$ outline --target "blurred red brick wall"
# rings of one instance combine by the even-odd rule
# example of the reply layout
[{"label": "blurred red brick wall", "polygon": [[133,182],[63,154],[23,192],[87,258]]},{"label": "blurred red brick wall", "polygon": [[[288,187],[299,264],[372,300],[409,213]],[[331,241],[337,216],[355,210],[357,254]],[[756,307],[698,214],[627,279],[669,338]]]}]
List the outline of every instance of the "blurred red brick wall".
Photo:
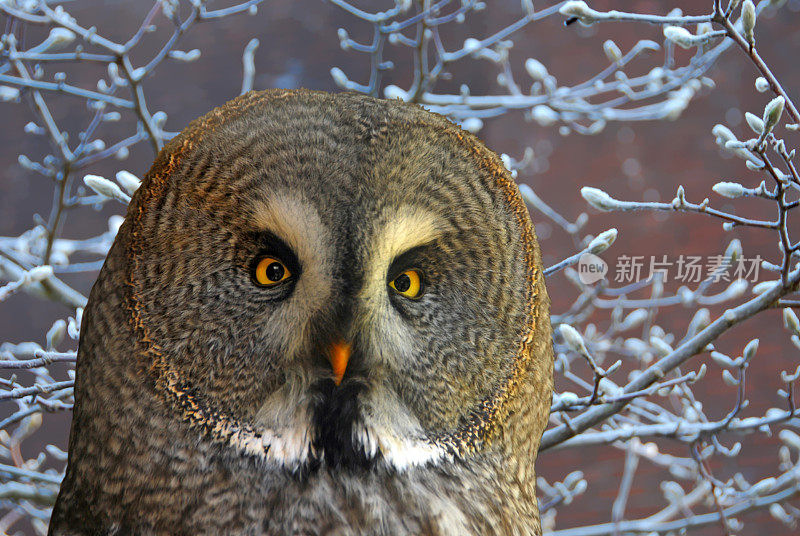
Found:
[{"label": "blurred red brick wall", "polygon": [[[535,147],[540,154],[550,152],[548,170],[519,178],[570,220],[586,210],[593,215],[585,231],[594,233],[617,226],[621,236],[605,257],[613,267],[614,255],[702,255],[722,253],[730,238],[741,238],[747,256],[776,252],[774,235],[748,230],[725,233],[719,223],[698,215],[593,214],[579,195],[581,185],[599,186],[622,199],[671,201],[678,184],[684,184],[688,199],[698,202],[708,195],[719,206],[736,210],[709,190],[716,181],[738,179],[753,187],[760,181],[735,159],[721,155],[710,132],[715,123],[726,121],[740,130],[743,111],[759,114],[769,97],[754,90],[755,70],[738,49],[730,49],[710,72],[718,89],[703,91],[678,121],[611,126],[595,137],[560,136],[556,130],[525,122],[519,114],[488,120],[480,135],[492,149],[520,157],[526,145]],[[354,79],[366,79],[366,56],[339,48],[336,29],[344,26],[356,40],[367,41],[370,28],[329,4],[313,0],[265,2],[256,16],[240,16],[191,30],[179,48],[200,48],[204,54],[197,63],[163,65],[145,85],[152,109],[168,112],[168,130],[179,130],[191,120],[236,95],[241,83],[241,52],[251,36],[262,40],[256,55],[255,88],[300,87],[336,91],[328,70],[337,65]],[[642,37],[661,41],[658,27],[638,24],[604,24],[589,29],[563,26],[561,17],[553,17],[513,35],[512,62],[519,67],[519,80],[525,77],[521,67],[527,57],[538,57],[563,84],[571,85],[587,78],[606,62],[600,44],[612,37],[624,51]],[[32,213],[48,214],[52,191],[45,179],[30,174],[15,162],[19,153],[34,157],[46,150],[40,138],[21,135],[23,125],[31,119],[24,105],[4,106],[0,143],[0,236],[14,236],[33,226]],[[590,490],[573,504],[559,508],[559,528],[608,521],[616,490],[625,454],[610,448],[593,450],[590,458],[581,450],[550,451],[540,457],[539,472],[551,482],[578,468],[586,472]],[[749,338],[761,337],[760,353],[748,373],[752,414],[777,404],[778,371],[798,364],[798,352],[787,344],[778,310],[743,325],[719,344],[735,354]],[[792,96],[797,98],[800,79],[796,58],[800,50],[800,2],[792,0],[779,18],[760,21],[756,32],[761,53]],[[66,6],[85,26],[96,25],[104,36],[124,41],[150,8],[150,2],[80,0]],[[0,307],[1,340],[41,340],[51,321],[69,313],[56,305],[16,295]],[[715,467],[725,477],[737,469],[750,479],[777,473],[777,443],[759,434],[745,438],[745,449],[734,465]],[[488,10],[472,16],[447,37],[451,47],[470,36],[487,36],[519,16],[519,1],[491,2]],[[657,485],[665,473],[643,462],[638,471],[627,515],[646,516],[664,503]],[[469,60],[453,69],[454,78],[438,87],[457,93],[459,84],[468,83],[474,94],[497,89],[491,64]],[[710,9],[712,1],[595,0],[591,7],[665,14],[668,6],[677,5],[697,15]],[[121,212],[121,206],[110,204],[101,213],[86,209],[67,219],[65,237],[86,238],[105,228],[108,215]],[[715,376],[696,390],[710,415],[723,416],[735,400],[733,389],[718,381],[719,371],[712,368]],[[120,168],[143,176],[154,157],[148,145],[139,145],[126,162],[106,161],[90,172],[111,177]],[[573,253],[572,243],[556,230],[542,234],[541,245],[546,266]],[[80,101],[65,97],[52,100],[57,121],[74,125],[86,117]],[[562,310],[573,300],[574,290],[559,275],[547,281],[555,312]],[[748,523],[745,534],[755,534],[757,527],[773,535],[787,531],[764,512],[740,517]],[[384,82],[406,87],[411,83],[410,57],[397,57]],[[49,441],[65,447],[69,415],[47,417]],[[666,325],[682,333],[692,311],[675,309],[667,317]],[[91,87],[99,74],[87,69],[84,75],[70,74],[70,81]],[[64,277],[83,292],[89,292],[92,276]],[[165,37],[163,29],[147,38],[154,49]],[[661,58],[654,53],[648,61],[638,63],[644,73]],[[720,534],[715,525],[703,533]],[[536,1],[538,9],[554,3]],[[534,223],[544,219],[533,213]]]}]

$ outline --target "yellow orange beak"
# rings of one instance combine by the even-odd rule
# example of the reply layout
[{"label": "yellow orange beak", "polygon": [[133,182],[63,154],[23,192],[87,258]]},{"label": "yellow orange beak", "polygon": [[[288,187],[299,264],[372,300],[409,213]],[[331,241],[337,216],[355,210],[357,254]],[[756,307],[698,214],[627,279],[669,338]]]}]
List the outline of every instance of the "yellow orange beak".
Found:
[{"label": "yellow orange beak", "polygon": [[351,346],[347,343],[343,341],[337,341],[331,345],[329,353],[329,360],[333,371],[335,384],[339,386],[345,373],[351,352]]}]

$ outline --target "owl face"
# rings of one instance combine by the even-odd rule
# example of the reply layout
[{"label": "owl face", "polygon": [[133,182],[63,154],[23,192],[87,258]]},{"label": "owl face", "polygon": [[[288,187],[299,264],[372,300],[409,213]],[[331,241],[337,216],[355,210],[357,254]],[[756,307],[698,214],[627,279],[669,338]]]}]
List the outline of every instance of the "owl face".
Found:
[{"label": "owl face", "polygon": [[477,449],[488,440],[529,359],[535,305],[545,299],[534,284],[541,277],[528,215],[506,170],[475,138],[434,115],[411,106],[354,96],[294,92],[239,99],[221,120],[212,113],[189,128],[200,135],[179,137],[164,151],[132,203],[129,281],[134,323],[152,360],[149,370],[168,404],[177,407],[182,417],[228,448],[243,451],[289,469],[321,464],[367,468],[382,464],[401,470]]}]

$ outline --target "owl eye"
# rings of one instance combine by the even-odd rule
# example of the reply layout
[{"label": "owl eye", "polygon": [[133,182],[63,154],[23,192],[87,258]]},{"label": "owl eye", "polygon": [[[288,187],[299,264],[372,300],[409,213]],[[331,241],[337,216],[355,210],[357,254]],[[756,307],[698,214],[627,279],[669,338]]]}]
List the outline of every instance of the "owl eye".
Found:
[{"label": "owl eye", "polygon": [[292,274],[285,264],[277,258],[267,256],[260,259],[255,266],[254,275],[255,281],[260,285],[266,287],[274,286],[290,278]]},{"label": "owl eye", "polygon": [[410,269],[403,272],[391,281],[389,282],[389,286],[401,295],[407,298],[414,299],[418,298],[422,293],[422,273],[415,269]]}]

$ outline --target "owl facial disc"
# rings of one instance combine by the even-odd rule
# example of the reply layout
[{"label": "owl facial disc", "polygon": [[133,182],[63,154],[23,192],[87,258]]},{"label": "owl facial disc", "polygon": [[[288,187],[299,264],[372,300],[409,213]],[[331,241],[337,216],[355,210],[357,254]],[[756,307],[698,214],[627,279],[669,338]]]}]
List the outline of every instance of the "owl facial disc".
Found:
[{"label": "owl facial disc", "polygon": [[398,469],[471,455],[485,448],[519,404],[514,402],[531,369],[536,331],[548,329],[541,269],[529,216],[513,180],[497,156],[469,134],[436,115],[399,103],[305,92],[278,92],[244,97],[202,119],[191,137],[178,137],[165,149],[130,208],[130,316],[159,391],[187,422],[211,438],[291,469],[314,462],[354,466],[386,465]]}]

